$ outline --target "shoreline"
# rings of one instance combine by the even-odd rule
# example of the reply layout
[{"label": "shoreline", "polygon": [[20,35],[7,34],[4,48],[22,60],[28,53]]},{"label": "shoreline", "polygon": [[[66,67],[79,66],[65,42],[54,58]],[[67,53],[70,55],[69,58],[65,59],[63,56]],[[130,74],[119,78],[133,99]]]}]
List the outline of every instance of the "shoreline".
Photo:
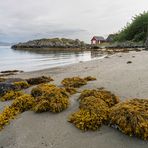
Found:
[{"label": "shoreline", "polygon": [[[142,148],[147,148],[148,142],[137,138],[125,135],[116,129],[110,128],[112,127],[102,126],[99,131],[91,132],[92,131],[84,132],[80,131],[71,124],[67,122],[67,119],[70,114],[78,109],[78,104],[77,99],[81,93],[77,93],[71,97],[71,104],[69,108],[63,112],[56,114],[48,113],[36,114],[31,111],[23,112],[18,118],[14,120],[0,132],[0,146],[3,146],[5,148],[27,148],[25,147],[34,148],[42,148],[46,147],[53,148],[94,148],[98,147],[101,148]],[[148,98],[148,79],[147,81],[148,73],[148,56],[147,51],[135,52],[133,51],[128,53],[118,53],[103,59],[79,63],[62,67],[41,70],[37,71],[20,73],[20,74],[12,76],[11,77],[27,78],[40,76],[44,75],[46,76],[50,76],[54,79],[53,83],[59,86],[61,85],[61,81],[63,78],[77,76],[83,77],[88,76],[94,76],[98,80],[90,82],[86,85],[80,88],[79,91],[86,89],[94,89],[102,87],[112,92],[116,95],[120,97],[121,101],[122,101],[128,98]],[[126,63],[129,61],[133,62],[129,64]],[[0,102],[0,106],[4,104]]]}]

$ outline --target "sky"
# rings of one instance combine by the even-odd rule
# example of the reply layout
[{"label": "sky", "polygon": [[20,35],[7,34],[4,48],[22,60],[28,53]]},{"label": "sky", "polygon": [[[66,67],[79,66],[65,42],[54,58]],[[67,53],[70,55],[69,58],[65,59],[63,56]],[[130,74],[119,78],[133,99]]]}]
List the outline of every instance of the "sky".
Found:
[{"label": "sky", "polygon": [[116,33],[127,24],[131,20],[132,16],[143,12],[144,11],[148,11],[148,0],[0,0],[0,42],[12,42],[10,43],[22,42],[34,39],[45,38],[61,37],[70,38],[74,39],[77,38],[86,42],[89,43],[91,39],[94,35],[107,37],[108,34]]}]

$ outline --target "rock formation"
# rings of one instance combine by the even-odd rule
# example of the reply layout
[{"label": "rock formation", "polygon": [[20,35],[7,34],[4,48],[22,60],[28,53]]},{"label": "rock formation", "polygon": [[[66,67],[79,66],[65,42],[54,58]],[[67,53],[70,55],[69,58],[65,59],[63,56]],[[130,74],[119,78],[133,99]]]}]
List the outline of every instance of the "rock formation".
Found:
[{"label": "rock formation", "polygon": [[53,38],[51,39],[44,39],[34,40],[23,43],[19,43],[15,45],[12,46],[13,49],[17,49],[21,48],[19,49],[26,48],[83,48],[81,49],[86,48],[87,44],[86,44],[82,41],[81,41],[78,39],[75,40],[62,38],[61,39],[59,38]]}]

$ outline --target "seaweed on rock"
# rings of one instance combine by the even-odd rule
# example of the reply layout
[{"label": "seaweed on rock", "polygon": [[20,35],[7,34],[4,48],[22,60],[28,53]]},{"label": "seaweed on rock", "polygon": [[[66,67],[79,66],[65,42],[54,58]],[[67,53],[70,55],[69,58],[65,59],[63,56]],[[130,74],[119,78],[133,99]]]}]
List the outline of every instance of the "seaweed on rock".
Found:
[{"label": "seaweed on rock", "polygon": [[124,102],[122,102],[118,104],[111,108],[110,114],[109,115],[110,121],[110,125],[117,128],[122,132],[125,134],[132,136],[136,136],[143,139],[148,140],[148,100],[144,99],[132,99]]}]

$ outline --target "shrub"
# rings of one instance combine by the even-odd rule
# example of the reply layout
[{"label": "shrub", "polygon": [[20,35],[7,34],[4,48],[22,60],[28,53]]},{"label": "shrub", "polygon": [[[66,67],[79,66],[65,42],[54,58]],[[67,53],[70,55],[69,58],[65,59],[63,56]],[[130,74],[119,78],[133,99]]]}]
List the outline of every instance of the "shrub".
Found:
[{"label": "shrub", "polygon": [[27,79],[25,80],[29,83],[27,84],[33,85],[37,85],[42,83],[46,83],[54,80],[50,77],[42,76],[40,77],[39,77]]},{"label": "shrub", "polygon": [[125,134],[132,136],[136,136],[146,140],[148,140],[148,100],[142,99],[132,99],[118,104],[112,108],[111,109],[109,116],[110,118],[110,126],[111,124],[114,128],[115,127]]},{"label": "shrub", "polygon": [[3,96],[2,96],[0,100],[3,101],[12,100],[17,98],[21,96],[22,94],[23,96],[23,93],[18,91],[12,91],[14,90],[8,92]]}]

